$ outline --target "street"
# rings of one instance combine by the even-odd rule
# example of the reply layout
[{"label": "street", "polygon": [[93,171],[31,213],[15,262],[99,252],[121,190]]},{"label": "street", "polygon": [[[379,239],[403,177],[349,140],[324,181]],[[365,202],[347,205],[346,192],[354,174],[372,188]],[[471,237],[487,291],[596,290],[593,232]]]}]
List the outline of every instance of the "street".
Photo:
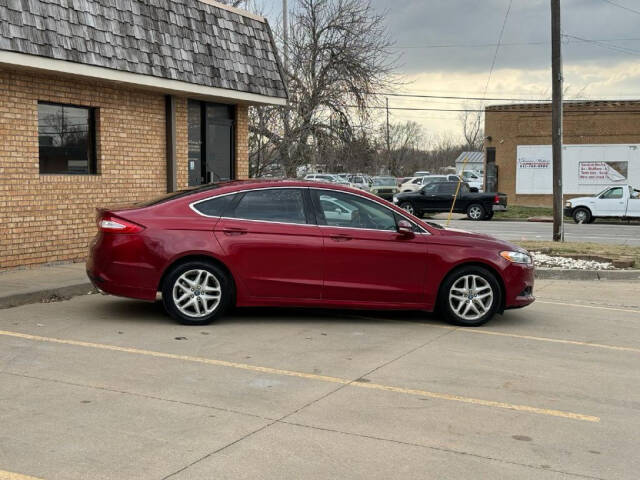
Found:
[{"label": "street", "polygon": [[[465,220],[451,220],[449,227],[457,228],[490,235],[507,240],[531,241],[552,239],[552,223],[517,221],[484,221],[476,222]],[[635,246],[640,246],[640,224],[611,224],[599,223],[584,225],[576,224],[572,221],[566,221],[565,226],[565,240],[569,242],[586,242],[616,244]],[[433,221],[446,226],[446,220],[438,219]]]},{"label": "street", "polygon": [[[636,446],[640,443],[640,301],[635,283],[539,281],[534,291],[539,299],[531,307],[507,312],[481,328],[457,328],[444,323],[435,315],[408,313],[241,309],[207,327],[186,327],[171,322],[159,305],[101,295],[87,295],[60,302],[27,305],[0,311],[0,478],[62,480],[85,479],[155,479],[498,478],[531,479],[579,478],[636,479],[640,464]],[[496,224],[463,222],[466,228]]]}]

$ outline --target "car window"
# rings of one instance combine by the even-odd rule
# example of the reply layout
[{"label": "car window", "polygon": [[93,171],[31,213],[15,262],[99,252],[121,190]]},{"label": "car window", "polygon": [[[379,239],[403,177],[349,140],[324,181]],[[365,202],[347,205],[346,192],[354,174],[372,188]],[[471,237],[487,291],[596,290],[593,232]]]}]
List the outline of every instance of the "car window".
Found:
[{"label": "car window", "polygon": [[436,184],[438,188],[438,193],[443,194],[451,194],[451,195],[455,194],[455,185],[448,183],[440,183]]},{"label": "car window", "polygon": [[193,208],[202,214],[207,216],[216,217],[224,216],[228,206],[231,204],[235,195],[225,195],[220,197],[215,197],[207,200],[201,201],[193,205]]},{"label": "car window", "polygon": [[623,191],[622,187],[618,187],[610,189],[601,196],[602,199],[619,199],[623,197]]},{"label": "car window", "polygon": [[462,193],[469,193],[470,191],[469,185],[465,183],[462,183],[460,186],[460,190],[458,190]]},{"label": "car window", "polygon": [[303,224],[307,223],[304,206],[303,193],[301,189],[263,189],[245,192],[233,211],[226,215],[227,217],[241,219],[288,223]]},{"label": "car window", "polygon": [[423,192],[428,193],[436,193],[436,192],[438,188],[438,182],[433,182],[428,184],[422,188]]},{"label": "car window", "polygon": [[317,200],[326,225],[342,227],[383,230],[396,231],[396,219],[392,211],[370,200],[361,197],[340,192],[328,191],[314,191]]}]

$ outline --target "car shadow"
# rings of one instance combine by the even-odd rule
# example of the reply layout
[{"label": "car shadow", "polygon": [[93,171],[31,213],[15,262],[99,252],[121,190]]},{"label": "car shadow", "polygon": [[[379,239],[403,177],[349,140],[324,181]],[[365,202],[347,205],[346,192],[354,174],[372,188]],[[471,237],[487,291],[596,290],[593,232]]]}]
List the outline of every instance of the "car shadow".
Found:
[{"label": "car shadow", "polygon": [[[248,325],[271,322],[276,323],[307,324],[345,321],[362,324],[386,322],[391,323],[400,322],[444,326],[450,326],[439,314],[424,311],[406,310],[359,310],[283,307],[236,307],[231,309],[221,318],[213,322],[212,325],[233,324],[243,323]],[[94,308],[95,314],[104,319],[116,318],[120,321],[129,321],[138,323],[159,324],[173,324],[177,323],[165,312],[162,302],[147,302],[117,297],[109,297],[110,301],[102,303]],[[487,325],[494,327],[509,327],[524,323],[522,318],[514,311],[508,311],[501,315],[496,315]]]}]

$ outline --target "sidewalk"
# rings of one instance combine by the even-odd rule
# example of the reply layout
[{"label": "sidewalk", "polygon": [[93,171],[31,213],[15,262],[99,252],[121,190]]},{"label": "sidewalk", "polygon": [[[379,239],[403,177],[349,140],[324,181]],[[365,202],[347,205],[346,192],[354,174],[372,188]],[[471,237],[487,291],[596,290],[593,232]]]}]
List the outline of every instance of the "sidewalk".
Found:
[{"label": "sidewalk", "polygon": [[31,303],[39,302],[55,296],[60,297],[69,297],[89,293],[93,288],[85,272],[85,262],[48,266],[37,267],[26,269],[12,270],[5,272],[0,272],[0,309]]}]

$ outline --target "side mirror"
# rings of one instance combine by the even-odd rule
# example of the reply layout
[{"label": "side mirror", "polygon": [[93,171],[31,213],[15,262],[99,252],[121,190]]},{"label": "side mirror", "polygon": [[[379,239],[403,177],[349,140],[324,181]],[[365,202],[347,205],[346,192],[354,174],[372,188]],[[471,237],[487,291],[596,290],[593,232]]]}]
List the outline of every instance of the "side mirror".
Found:
[{"label": "side mirror", "polygon": [[478,193],[479,191],[480,190],[476,187],[470,187],[470,189],[469,189],[471,193]]},{"label": "side mirror", "polygon": [[397,232],[405,236],[413,236],[413,229],[412,225],[409,221],[404,219],[400,219],[397,223]]}]

